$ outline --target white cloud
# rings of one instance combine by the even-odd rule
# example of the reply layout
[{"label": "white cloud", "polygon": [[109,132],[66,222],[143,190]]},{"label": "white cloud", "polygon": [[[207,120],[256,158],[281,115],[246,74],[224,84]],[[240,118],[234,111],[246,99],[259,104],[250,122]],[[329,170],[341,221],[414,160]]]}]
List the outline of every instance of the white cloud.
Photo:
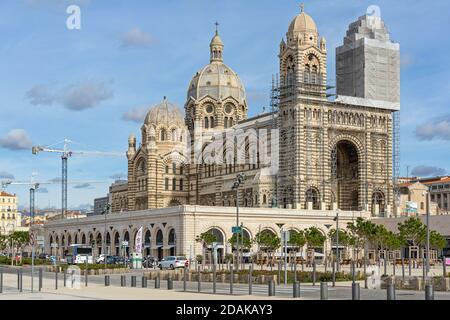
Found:
[{"label": "white cloud", "polygon": [[4,138],[0,138],[0,146],[7,149],[12,150],[20,150],[31,149],[32,145],[32,142],[26,131],[23,129],[12,129]]},{"label": "white cloud", "polygon": [[439,139],[441,140],[450,141],[450,114],[439,118],[435,118],[416,127],[416,136],[421,140],[428,140]]},{"label": "white cloud", "polygon": [[37,85],[32,88],[26,93],[26,97],[32,105],[38,105],[49,106],[55,103],[57,103],[70,110],[79,111],[95,107],[104,101],[110,99],[115,95],[106,82],[102,82],[97,83],[95,82],[84,82],[86,83],[73,84],[61,89],[52,92],[51,88],[43,85]]},{"label": "white cloud", "polygon": [[439,176],[446,175],[448,171],[442,168],[431,166],[418,166],[414,168],[413,169],[411,173],[413,176],[424,177],[435,176]]},{"label": "white cloud", "polygon": [[92,185],[88,183],[81,183],[83,184],[76,185],[72,188],[77,189],[91,189],[92,187]]},{"label": "white cloud", "polygon": [[121,37],[121,47],[123,48],[134,47],[146,47],[154,43],[155,39],[149,34],[143,31],[139,28],[134,28],[124,33]]},{"label": "white cloud", "polygon": [[0,173],[0,178],[5,179],[13,180],[15,179],[14,175],[8,172],[2,171]]},{"label": "white cloud", "polygon": [[125,120],[134,122],[141,123],[144,121],[147,114],[149,110],[149,108],[143,107],[138,107],[130,110],[123,114],[122,119]]},{"label": "white cloud", "polygon": [[64,106],[68,109],[76,111],[92,108],[100,104],[100,103],[113,97],[113,92],[107,87],[105,83],[82,83],[84,84],[74,85],[70,86],[64,89],[61,97],[61,101]]}]

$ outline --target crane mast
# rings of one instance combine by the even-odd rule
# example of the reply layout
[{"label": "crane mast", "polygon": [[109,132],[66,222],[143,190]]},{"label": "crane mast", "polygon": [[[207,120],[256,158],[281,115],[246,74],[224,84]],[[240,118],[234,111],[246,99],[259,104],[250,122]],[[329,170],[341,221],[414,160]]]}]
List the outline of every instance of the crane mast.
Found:
[{"label": "crane mast", "polygon": [[61,181],[62,187],[62,199],[61,217],[63,220],[66,215],[67,211],[67,201],[68,197],[67,192],[68,165],[68,160],[72,155],[93,156],[125,156],[125,153],[106,152],[94,151],[77,151],[69,150],[69,144],[73,142],[66,138],[63,142],[63,149],[55,149],[48,147],[36,146],[32,147],[32,153],[35,155],[42,152],[53,153],[57,153],[61,154],[62,164],[62,177]]}]

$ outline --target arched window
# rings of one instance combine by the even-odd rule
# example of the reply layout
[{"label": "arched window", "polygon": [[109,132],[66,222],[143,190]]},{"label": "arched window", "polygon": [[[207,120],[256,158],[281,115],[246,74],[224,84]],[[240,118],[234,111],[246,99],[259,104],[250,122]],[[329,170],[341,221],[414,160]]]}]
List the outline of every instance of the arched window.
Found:
[{"label": "arched window", "polygon": [[166,128],[165,130],[164,128],[160,130],[160,141],[166,141],[167,139],[167,133]]},{"label": "arched window", "polygon": [[315,210],[319,209],[319,195],[318,191],[314,188],[309,188],[306,193],[306,202],[308,203],[312,203],[313,209]]},{"label": "arched window", "polygon": [[183,191],[183,187],[184,181],[183,179],[180,179],[180,183],[179,188],[180,191]]},{"label": "arched window", "polygon": [[224,120],[224,127],[227,128],[228,128],[228,117],[225,117]]},{"label": "arched window", "polygon": [[309,82],[310,84],[310,66],[308,65],[305,66],[304,77],[304,83],[308,84]]},{"label": "arched window", "polygon": [[264,193],[263,198],[263,204],[267,204],[267,197]]},{"label": "arched window", "polygon": [[165,178],[165,190],[169,190],[169,178]]},{"label": "arched window", "polygon": [[209,119],[210,118],[206,117],[204,119],[204,128],[207,129],[209,128]]},{"label": "arched window", "polygon": [[174,177],[172,180],[172,190],[174,190],[175,192],[176,188],[176,180]]},{"label": "arched window", "polygon": [[172,170],[173,174],[176,174],[176,163],[172,163]]},{"label": "arched window", "polygon": [[171,140],[173,141],[177,141],[177,134],[176,129],[172,129],[171,134]]}]

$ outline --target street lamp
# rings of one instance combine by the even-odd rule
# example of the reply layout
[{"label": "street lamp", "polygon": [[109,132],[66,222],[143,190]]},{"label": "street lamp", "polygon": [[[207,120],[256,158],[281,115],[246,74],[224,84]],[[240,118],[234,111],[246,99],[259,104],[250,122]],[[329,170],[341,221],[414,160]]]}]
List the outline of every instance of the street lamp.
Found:
[{"label": "street lamp", "polygon": [[430,230],[429,226],[430,210],[430,191],[428,188],[426,195],[426,274],[427,280],[429,275],[430,267],[430,259],[429,261],[430,253]]},{"label": "street lamp", "polygon": [[336,216],[334,219],[335,222],[336,220],[336,256],[337,264],[336,268],[337,272],[340,272],[340,262],[339,243],[339,213],[340,209],[337,209],[336,212]]},{"label": "street lamp", "polygon": [[104,246],[103,244],[104,250],[103,254],[104,256],[104,268],[106,271],[107,265],[107,252],[106,243],[107,225],[107,214],[109,211],[111,207],[112,206],[108,203],[103,212],[101,213],[105,215],[104,226],[104,233],[103,240]]},{"label": "street lamp", "polygon": [[[236,177],[236,179],[231,189],[236,191],[236,227],[239,228],[239,187],[243,182],[245,179],[245,174],[241,173],[239,173]],[[236,235],[236,271],[239,271],[239,232],[237,232]]]}]

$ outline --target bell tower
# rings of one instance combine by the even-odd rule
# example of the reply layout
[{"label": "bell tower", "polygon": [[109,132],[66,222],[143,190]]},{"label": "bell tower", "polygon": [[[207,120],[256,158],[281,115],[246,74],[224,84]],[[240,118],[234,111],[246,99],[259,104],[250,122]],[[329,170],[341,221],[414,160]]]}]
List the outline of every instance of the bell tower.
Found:
[{"label": "bell tower", "polygon": [[306,178],[307,174],[304,169],[305,157],[305,151],[308,137],[305,131],[307,106],[307,100],[327,101],[326,90],[327,58],[326,41],[324,37],[320,38],[316,25],[312,17],[305,13],[304,5],[302,3],[300,14],[293,19],[286,34],[286,39],[281,40],[279,57],[280,61],[280,94],[279,115],[278,119],[280,132],[280,164],[278,180],[278,203],[280,207],[300,209],[305,202]]}]

